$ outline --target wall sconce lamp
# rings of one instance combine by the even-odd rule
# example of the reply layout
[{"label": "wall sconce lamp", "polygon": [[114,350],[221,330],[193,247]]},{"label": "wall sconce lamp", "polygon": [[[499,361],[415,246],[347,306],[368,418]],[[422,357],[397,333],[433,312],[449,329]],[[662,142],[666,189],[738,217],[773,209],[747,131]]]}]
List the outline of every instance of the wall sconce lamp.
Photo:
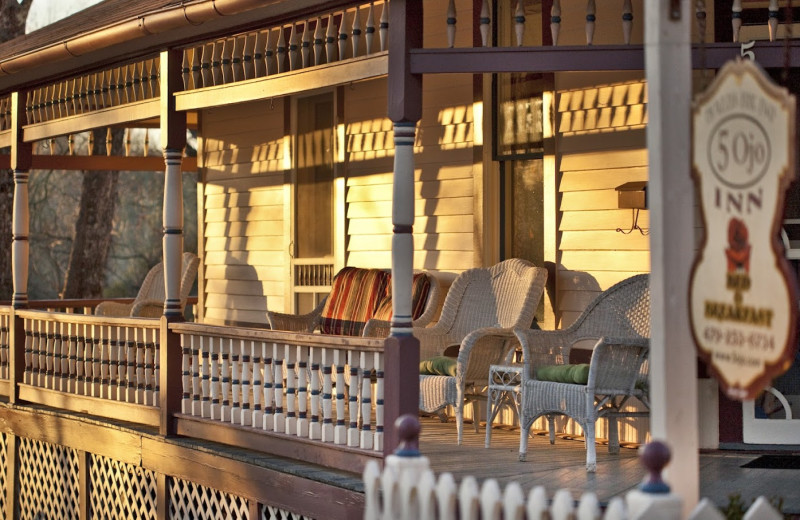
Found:
[{"label": "wall sconce lamp", "polygon": [[615,188],[618,193],[618,208],[623,209],[632,209],[633,214],[631,228],[627,230],[618,227],[616,231],[625,234],[630,234],[636,229],[643,235],[648,235],[650,230],[642,228],[638,224],[639,212],[643,209],[647,209],[647,181],[631,181],[623,184]]}]

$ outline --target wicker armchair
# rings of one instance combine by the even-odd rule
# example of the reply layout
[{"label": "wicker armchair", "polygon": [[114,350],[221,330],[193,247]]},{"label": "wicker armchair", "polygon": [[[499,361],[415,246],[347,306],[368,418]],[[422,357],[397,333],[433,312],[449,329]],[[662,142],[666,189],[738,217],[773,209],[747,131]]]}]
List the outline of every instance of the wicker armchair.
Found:
[{"label": "wicker armchair", "polygon": [[[147,274],[134,301],[128,304],[107,301],[100,304],[95,308],[95,315],[118,317],[150,317],[159,318],[163,313],[163,308],[166,295],[162,263],[157,263]],[[181,308],[184,307],[197,274],[199,258],[191,252],[184,252],[182,259],[182,271],[180,289]]]},{"label": "wicker armchair", "polygon": [[[616,416],[637,414],[622,412],[622,408],[631,397],[637,397],[646,407],[648,403],[646,383],[648,342],[650,334],[650,310],[649,277],[645,274],[623,280],[600,294],[569,328],[555,331],[517,330],[516,335],[522,347],[524,359],[521,388],[520,426],[520,460],[525,460],[530,427],[535,419],[541,416],[548,417],[551,444],[555,442],[553,417],[558,414],[570,416],[579,423],[584,431],[587,450],[587,471],[594,471],[596,467],[595,434],[595,421],[603,415],[609,418],[609,451],[613,453],[619,449]],[[540,367],[567,364],[572,345],[583,340],[598,340],[592,354],[587,384],[574,384],[540,380],[536,375]]]},{"label": "wicker armchair", "polygon": [[[504,362],[516,345],[513,328],[529,328],[545,287],[547,270],[520,259],[509,259],[489,268],[476,268],[465,271],[455,279],[445,299],[440,319],[434,326],[423,329],[414,328],[414,335],[420,340],[420,359],[442,355],[447,346],[459,345],[455,376],[437,375],[420,375],[420,411],[434,414],[449,405],[454,406],[457,423],[458,443],[463,441],[463,411],[465,400],[473,402],[484,395],[490,365]],[[476,418],[475,426],[476,432],[479,424]]]}]

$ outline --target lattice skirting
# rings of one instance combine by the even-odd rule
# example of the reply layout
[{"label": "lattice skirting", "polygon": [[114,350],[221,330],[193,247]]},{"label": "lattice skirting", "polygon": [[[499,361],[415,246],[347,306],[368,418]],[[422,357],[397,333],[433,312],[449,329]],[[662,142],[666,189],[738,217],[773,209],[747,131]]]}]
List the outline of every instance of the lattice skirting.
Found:
[{"label": "lattice skirting", "polygon": [[[54,444],[18,437],[18,466],[19,492],[17,518],[22,520],[65,519],[76,519],[80,517],[79,509],[81,489],[80,469],[83,456],[75,449]],[[155,520],[158,515],[158,474],[154,471],[96,454],[88,454],[86,458],[88,513],[89,519],[110,519],[123,518],[141,520]],[[168,516],[169,520],[251,520],[249,502],[245,498],[175,477],[167,477],[167,490],[169,507]],[[6,520],[6,488],[8,469],[8,436],[4,432],[0,436],[0,520]],[[257,520],[311,520],[304,516],[267,505],[262,505]]]},{"label": "lattice skirting", "polygon": [[19,511],[15,518],[38,520],[43,518],[54,519],[66,519],[79,518],[79,458],[75,449],[19,437]]},{"label": "lattice skirting", "polygon": [[143,520],[156,519],[157,515],[157,476],[155,472],[136,466],[117,461],[103,456],[91,455],[90,460],[90,489],[89,493],[90,519],[122,518],[139,519]]}]

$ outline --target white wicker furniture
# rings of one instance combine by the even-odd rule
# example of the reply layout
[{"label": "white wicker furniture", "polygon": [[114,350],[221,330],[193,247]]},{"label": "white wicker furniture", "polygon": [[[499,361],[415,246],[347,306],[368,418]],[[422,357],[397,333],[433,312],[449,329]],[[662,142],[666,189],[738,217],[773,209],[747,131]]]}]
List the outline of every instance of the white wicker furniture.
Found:
[{"label": "white wicker furniture", "polygon": [[[609,417],[609,451],[613,453],[619,449],[616,416],[637,414],[621,411],[630,397],[635,397],[648,407],[646,380],[648,343],[650,332],[650,300],[648,275],[638,275],[622,281],[600,294],[569,328],[555,331],[518,330],[516,334],[522,347],[524,368],[522,374],[520,420],[520,460],[525,460],[530,427],[535,419],[541,416],[548,417],[551,444],[555,441],[553,416],[560,414],[569,416],[578,422],[584,431],[587,453],[587,471],[594,471],[596,467],[595,434],[595,421],[602,416]],[[568,363],[571,347],[577,342],[590,339],[596,341],[589,369],[589,379],[586,385],[541,381],[535,375],[538,367]]]},{"label": "white wicker furniture", "polygon": [[[429,413],[437,412],[449,405],[454,406],[457,423],[458,443],[463,443],[463,411],[465,399],[471,401],[484,396],[490,365],[506,363],[516,344],[513,328],[529,328],[544,290],[547,274],[547,270],[520,259],[509,259],[488,268],[475,268],[465,271],[455,279],[445,299],[440,320],[431,327],[423,329],[415,328],[414,335],[420,340],[420,359],[441,355],[449,345],[459,345],[456,376],[432,375],[420,375],[420,410]],[[478,420],[475,414],[475,427],[477,432]]]},{"label": "white wicker furniture", "polygon": [[[134,301],[128,304],[108,301],[100,303],[95,309],[95,315],[121,317],[160,317],[163,313],[163,308],[166,295],[164,280],[163,263],[157,263],[147,274]],[[194,253],[184,252],[182,258],[182,270],[180,288],[181,309],[184,308],[197,274],[199,259]]]}]

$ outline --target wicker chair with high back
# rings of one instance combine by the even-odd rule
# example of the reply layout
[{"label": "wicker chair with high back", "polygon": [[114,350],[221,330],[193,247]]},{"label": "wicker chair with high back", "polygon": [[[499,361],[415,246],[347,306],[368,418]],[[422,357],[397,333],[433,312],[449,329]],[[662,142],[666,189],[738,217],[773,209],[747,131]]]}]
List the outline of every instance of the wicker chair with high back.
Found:
[{"label": "wicker chair with high back", "polygon": [[[159,261],[147,274],[134,301],[130,303],[123,303],[107,301],[98,305],[95,310],[95,315],[117,317],[158,317],[162,316],[166,292],[164,282],[163,264]],[[184,308],[197,274],[199,259],[194,253],[184,252],[182,258],[182,268],[180,290],[181,309]]]},{"label": "wicker chair with high back", "polygon": [[[420,358],[426,360],[441,356],[448,346],[458,346],[454,372],[420,374],[420,410],[427,413],[439,412],[450,404],[454,407],[457,422],[458,444],[463,440],[463,412],[465,400],[472,402],[484,396],[490,365],[504,362],[516,346],[514,328],[531,328],[536,309],[543,294],[547,277],[547,270],[520,259],[509,259],[488,268],[473,268],[462,273],[455,279],[446,296],[439,321],[428,329],[414,328],[414,335],[420,340]],[[475,414],[475,429],[478,430],[478,420]]]},{"label": "wicker chair with high back", "polygon": [[[643,273],[619,282],[596,297],[573,324],[565,329],[552,331],[530,330],[516,332],[523,354],[523,366],[520,390],[520,460],[525,461],[530,427],[534,421],[541,416],[547,417],[551,443],[555,443],[554,415],[565,415],[574,419],[583,428],[587,452],[587,471],[594,471],[596,467],[595,421],[604,415],[609,421],[609,451],[613,453],[619,450],[617,417],[627,415],[639,415],[647,412],[627,411],[623,409],[632,396],[637,398],[648,408],[647,376],[650,328],[650,307],[649,276]],[[596,341],[590,363],[586,365],[569,365],[570,351],[576,343],[587,340]]]}]

